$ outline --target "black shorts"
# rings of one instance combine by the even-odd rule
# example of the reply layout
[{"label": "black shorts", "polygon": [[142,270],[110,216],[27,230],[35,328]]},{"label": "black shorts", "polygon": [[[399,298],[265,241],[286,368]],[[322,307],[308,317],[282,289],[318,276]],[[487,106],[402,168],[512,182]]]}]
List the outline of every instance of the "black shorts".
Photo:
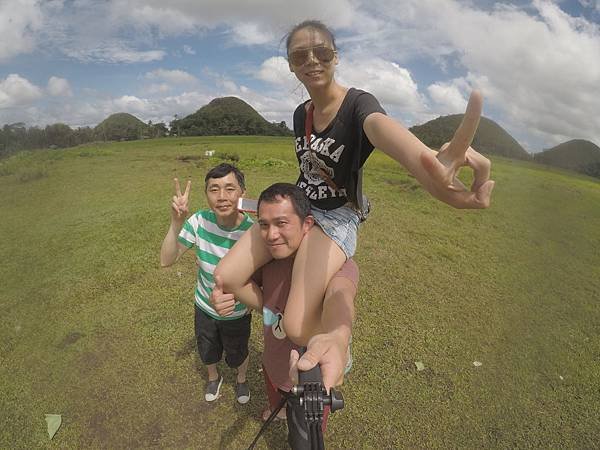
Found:
[{"label": "black shorts", "polygon": [[220,320],[214,319],[195,305],[195,333],[199,355],[203,363],[207,365],[218,363],[222,357],[223,351],[225,351],[225,361],[229,367],[236,368],[240,366],[245,360],[248,355],[248,343],[250,335],[251,325],[251,314],[248,314],[238,319],[230,320]]}]

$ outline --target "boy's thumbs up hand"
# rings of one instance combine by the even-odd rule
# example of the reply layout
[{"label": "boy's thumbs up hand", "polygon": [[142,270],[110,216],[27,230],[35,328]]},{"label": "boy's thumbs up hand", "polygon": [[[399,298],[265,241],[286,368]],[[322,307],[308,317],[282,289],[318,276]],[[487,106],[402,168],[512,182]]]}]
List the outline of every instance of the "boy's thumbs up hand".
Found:
[{"label": "boy's thumbs up hand", "polygon": [[223,284],[222,280],[219,276],[215,276],[215,285],[211,293],[210,298],[210,302],[217,313],[222,316],[227,316],[231,314],[234,310],[235,304],[235,299],[233,294],[223,293]]}]

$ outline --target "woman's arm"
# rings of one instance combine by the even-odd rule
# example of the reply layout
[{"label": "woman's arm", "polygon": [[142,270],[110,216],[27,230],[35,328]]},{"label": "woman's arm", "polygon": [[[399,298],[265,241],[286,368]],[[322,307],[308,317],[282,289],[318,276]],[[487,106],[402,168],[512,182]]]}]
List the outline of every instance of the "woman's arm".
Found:
[{"label": "woman's arm", "polygon": [[[494,183],[489,179],[491,163],[488,159],[470,147],[480,119],[482,107],[482,98],[480,92],[474,91],[471,95],[463,120],[450,143],[443,146],[439,153],[430,149],[408,130],[396,121],[381,113],[371,113],[364,121],[363,128],[371,143],[405,167],[423,186],[432,196],[456,208],[488,208]],[[456,177],[461,166],[470,166],[474,172],[474,181],[469,191]]]}]

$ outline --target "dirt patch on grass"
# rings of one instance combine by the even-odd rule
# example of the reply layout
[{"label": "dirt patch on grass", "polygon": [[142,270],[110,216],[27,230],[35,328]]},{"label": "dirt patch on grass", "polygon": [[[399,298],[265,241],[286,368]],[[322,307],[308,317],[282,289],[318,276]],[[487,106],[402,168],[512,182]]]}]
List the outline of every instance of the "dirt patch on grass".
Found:
[{"label": "dirt patch on grass", "polygon": [[147,425],[145,434],[146,438],[146,442],[152,445],[158,445],[160,442],[163,435],[163,428],[159,419],[155,419],[155,420]]},{"label": "dirt patch on grass", "polygon": [[185,342],[179,350],[175,351],[175,360],[178,361],[180,360],[188,357],[195,352],[196,348],[196,342],[194,338],[190,338],[189,340]]},{"label": "dirt patch on grass", "polygon": [[[120,339],[102,332],[102,333],[89,337],[93,343],[93,349],[82,352],[79,358],[77,366],[82,376],[90,375],[91,371],[96,371],[104,366],[114,358]],[[73,335],[70,339],[71,341],[77,337]],[[122,346],[124,341],[120,341]]]},{"label": "dirt patch on grass", "polygon": [[412,191],[416,190],[420,188],[419,184],[411,180],[386,179],[383,181],[387,184],[394,186],[398,186],[401,190],[406,191]]},{"label": "dirt patch on grass", "polygon": [[109,429],[106,423],[107,421],[107,413],[104,411],[95,411],[90,418],[87,429],[86,437],[92,442],[98,442],[107,443],[109,442],[110,434]]},{"label": "dirt patch on grass", "polygon": [[455,391],[455,385],[453,381],[450,376],[444,373],[439,373],[430,368],[425,368],[422,372],[427,384],[433,389],[435,389],[439,394],[439,398],[443,399],[450,400],[454,397]]},{"label": "dirt patch on grass", "polygon": [[99,352],[86,352],[81,355],[79,362],[79,366],[82,372],[90,372],[97,369],[101,367],[108,358],[108,357],[103,355]]},{"label": "dirt patch on grass", "polygon": [[201,160],[206,159],[206,157],[202,155],[180,155],[175,158],[179,161],[186,162],[197,161]]},{"label": "dirt patch on grass", "polygon": [[85,334],[77,331],[73,331],[69,333],[68,333],[58,345],[58,348],[62,350],[74,344],[82,338],[86,336]]}]

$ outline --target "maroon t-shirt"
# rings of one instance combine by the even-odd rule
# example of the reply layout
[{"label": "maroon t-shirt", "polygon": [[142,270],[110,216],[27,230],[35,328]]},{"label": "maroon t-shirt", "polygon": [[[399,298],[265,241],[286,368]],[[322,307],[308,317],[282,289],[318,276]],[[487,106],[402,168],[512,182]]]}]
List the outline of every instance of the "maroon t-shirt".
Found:
[{"label": "maroon t-shirt", "polygon": [[[283,318],[289,292],[293,266],[293,258],[273,260],[260,269],[254,276],[255,281],[263,288],[263,328],[264,342],[263,365],[272,383],[285,391],[289,391],[292,385],[289,375],[289,360],[290,350],[299,348],[286,335],[283,329]],[[359,275],[357,264],[350,258],[333,277],[346,277],[357,287]]]}]

